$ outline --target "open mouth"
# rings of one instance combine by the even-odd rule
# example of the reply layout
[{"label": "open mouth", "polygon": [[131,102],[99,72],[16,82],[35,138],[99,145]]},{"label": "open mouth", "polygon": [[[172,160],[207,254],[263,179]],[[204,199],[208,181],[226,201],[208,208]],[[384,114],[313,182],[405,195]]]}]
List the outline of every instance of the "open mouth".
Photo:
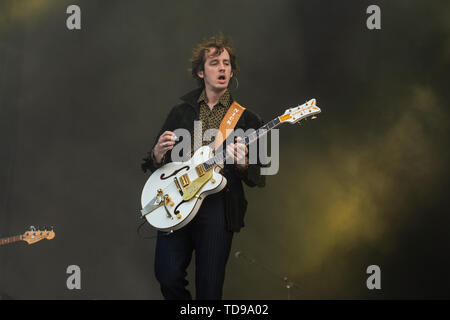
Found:
[{"label": "open mouth", "polygon": [[226,79],[227,78],[223,75],[222,75],[217,78],[221,81],[225,81]]}]

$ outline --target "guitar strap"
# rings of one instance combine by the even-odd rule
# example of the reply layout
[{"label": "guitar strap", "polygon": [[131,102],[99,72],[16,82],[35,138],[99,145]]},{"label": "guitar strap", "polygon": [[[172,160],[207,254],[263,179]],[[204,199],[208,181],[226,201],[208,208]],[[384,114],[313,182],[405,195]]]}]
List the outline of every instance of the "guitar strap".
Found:
[{"label": "guitar strap", "polygon": [[214,149],[217,150],[217,148],[221,146],[228,136],[232,131],[236,125],[239,119],[244,112],[245,108],[235,101],[234,101],[223,118],[216,136]]}]

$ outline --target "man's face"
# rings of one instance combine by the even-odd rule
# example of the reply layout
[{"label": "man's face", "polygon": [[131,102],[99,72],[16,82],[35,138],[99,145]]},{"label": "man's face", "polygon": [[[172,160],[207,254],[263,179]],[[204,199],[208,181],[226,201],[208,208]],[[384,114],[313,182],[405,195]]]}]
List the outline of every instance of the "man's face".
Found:
[{"label": "man's face", "polygon": [[205,87],[214,91],[218,92],[222,91],[227,88],[232,76],[233,76],[229,53],[224,49],[220,55],[216,55],[217,49],[215,48],[210,48],[208,52],[205,53],[206,59],[204,66],[204,71],[200,71],[197,73],[200,78],[204,79]]}]

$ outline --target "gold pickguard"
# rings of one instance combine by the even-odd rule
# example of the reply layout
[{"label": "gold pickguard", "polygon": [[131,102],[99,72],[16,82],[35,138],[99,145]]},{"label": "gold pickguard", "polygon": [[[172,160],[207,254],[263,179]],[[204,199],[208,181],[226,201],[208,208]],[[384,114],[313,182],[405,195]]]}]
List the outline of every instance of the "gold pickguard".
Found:
[{"label": "gold pickguard", "polygon": [[207,171],[204,174],[193,181],[187,186],[183,189],[183,199],[184,201],[188,201],[193,198],[206,183],[212,178],[213,174],[213,170],[211,169]]}]

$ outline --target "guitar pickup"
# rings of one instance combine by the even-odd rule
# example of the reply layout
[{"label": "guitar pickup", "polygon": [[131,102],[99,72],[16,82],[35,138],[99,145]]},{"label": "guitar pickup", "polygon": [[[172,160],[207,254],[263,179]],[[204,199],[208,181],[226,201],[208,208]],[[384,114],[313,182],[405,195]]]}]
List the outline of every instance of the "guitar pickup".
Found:
[{"label": "guitar pickup", "polygon": [[183,188],[190,184],[190,180],[188,176],[188,174],[183,174],[185,175],[180,176],[180,181],[181,185]]},{"label": "guitar pickup", "polygon": [[201,164],[197,166],[196,165],[195,170],[196,170],[199,177],[202,177],[200,176],[204,175],[205,171],[205,169],[203,165],[204,164]]}]

